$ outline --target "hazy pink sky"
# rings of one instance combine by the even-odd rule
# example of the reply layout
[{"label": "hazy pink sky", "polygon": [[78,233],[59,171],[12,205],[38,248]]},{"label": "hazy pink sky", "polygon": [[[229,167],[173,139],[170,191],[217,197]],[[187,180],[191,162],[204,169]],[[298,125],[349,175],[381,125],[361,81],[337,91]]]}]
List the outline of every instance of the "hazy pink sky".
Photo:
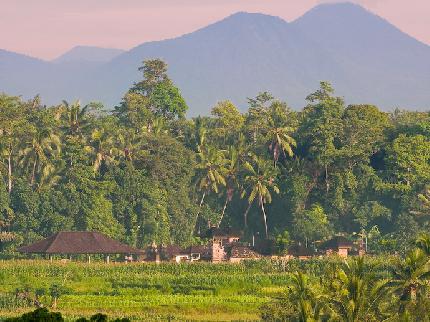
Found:
[{"label": "hazy pink sky", "polygon": [[[237,11],[260,12],[279,16],[288,21],[295,19],[317,4],[334,1],[317,0],[0,0],[0,48],[23,53],[45,59],[52,59],[76,45],[89,45],[127,49],[147,41],[174,37],[197,29]],[[353,0],[389,21],[405,32],[430,45],[430,0]]]}]

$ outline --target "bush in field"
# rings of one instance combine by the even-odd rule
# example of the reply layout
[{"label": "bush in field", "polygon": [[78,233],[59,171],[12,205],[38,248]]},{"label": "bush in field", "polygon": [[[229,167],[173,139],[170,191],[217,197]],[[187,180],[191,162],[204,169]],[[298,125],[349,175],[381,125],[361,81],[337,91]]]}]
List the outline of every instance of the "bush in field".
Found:
[{"label": "bush in field", "polygon": [[50,294],[52,301],[51,307],[56,310],[58,299],[65,291],[63,287],[60,285],[56,284],[52,284],[49,289]]},{"label": "bush in field", "polygon": [[61,314],[62,313],[56,312],[50,312],[45,308],[39,308],[35,310],[35,311],[23,314],[21,317],[7,319],[4,321],[13,322],[60,322],[64,321],[64,319]]},{"label": "bush in field", "polygon": [[104,314],[100,313],[98,313],[96,314],[92,316],[91,315],[90,321],[99,322],[107,322],[108,320],[108,316]]},{"label": "bush in field", "polygon": [[[106,314],[98,313],[92,316],[91,316],[89,320],[85,318],[80,318],[75,321],[77,322],[106,322],[108,321],[108,317]],[[110,321],[114,322],[129,322],[131,321],[127,318],[118,318]]]},{"label": "bush in field", "polygon": [[[34,311],[24,314],[20,317],[6,319],[5,322],[61,322],[65,321],[60,312],[50,312],[45,308],[39,308]],[[91,316],[89,320],[83,317],[76,320],[76,322],[108,322],[108,316],[102,313],[98,313],[92,316]],[[115,322],[127,322],[131,321],[127,318],[118,318],[111,321]]]}]

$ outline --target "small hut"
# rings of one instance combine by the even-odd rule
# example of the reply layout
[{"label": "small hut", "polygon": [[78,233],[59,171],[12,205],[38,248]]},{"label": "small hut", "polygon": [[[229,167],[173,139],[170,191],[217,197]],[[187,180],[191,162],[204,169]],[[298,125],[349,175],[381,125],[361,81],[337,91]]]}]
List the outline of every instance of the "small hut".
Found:
[{"label": "small hut", "polygon": [[109,262],[109,255],[117,254],[129,256],[142,254],[141,250],[115,240],[99,232],[76,231],[74,232],[59,232],[45,239],[36,242],[30,245],[19,248],[18,251],[22,253],[43,254],[49,255],[51,257],[56,254],[67,255],[73,255],[84,254],[88,255],[89,262],[92,254],[101,254],[106,256],[106,261]]},{"label": "small hut", "polygon": [[353,247],[353,243],[347,239],[343,236],[336,236],[331,239],[323,243],[320,247],[325,253],[326,255],[335,254],[336,254],[342,257],[347,257],[349,253]]}]

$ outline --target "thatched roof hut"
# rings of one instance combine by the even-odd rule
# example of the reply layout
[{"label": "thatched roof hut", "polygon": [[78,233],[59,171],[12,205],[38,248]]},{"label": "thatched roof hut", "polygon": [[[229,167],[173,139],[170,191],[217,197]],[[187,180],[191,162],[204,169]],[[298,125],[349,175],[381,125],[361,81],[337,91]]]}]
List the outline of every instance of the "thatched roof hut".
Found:
[{"label": "thatched roof hut", "polygon": [[115,240],[105,235],[98,232],[74,231],[76,232],[59,232],[45,239],[36,242],[30,245],[19,248],[18,251],[24,253],[47,254],[129,254],[142,254],[141,250]]}]

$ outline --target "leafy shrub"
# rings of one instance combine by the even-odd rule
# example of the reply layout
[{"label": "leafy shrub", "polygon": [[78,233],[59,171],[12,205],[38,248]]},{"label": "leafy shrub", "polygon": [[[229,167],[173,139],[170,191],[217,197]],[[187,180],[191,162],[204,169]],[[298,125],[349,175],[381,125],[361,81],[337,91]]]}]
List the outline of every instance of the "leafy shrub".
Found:
[{"label": "leafy shrub", "polygon": [[27,313],[24,314],[20,317],[7,319],[4,321],[13,322],[60,322],[64,321],[64,319],[61,314],[62,313],[56,312],[50,312],[45,308],[39,308],[34,311]]}]

